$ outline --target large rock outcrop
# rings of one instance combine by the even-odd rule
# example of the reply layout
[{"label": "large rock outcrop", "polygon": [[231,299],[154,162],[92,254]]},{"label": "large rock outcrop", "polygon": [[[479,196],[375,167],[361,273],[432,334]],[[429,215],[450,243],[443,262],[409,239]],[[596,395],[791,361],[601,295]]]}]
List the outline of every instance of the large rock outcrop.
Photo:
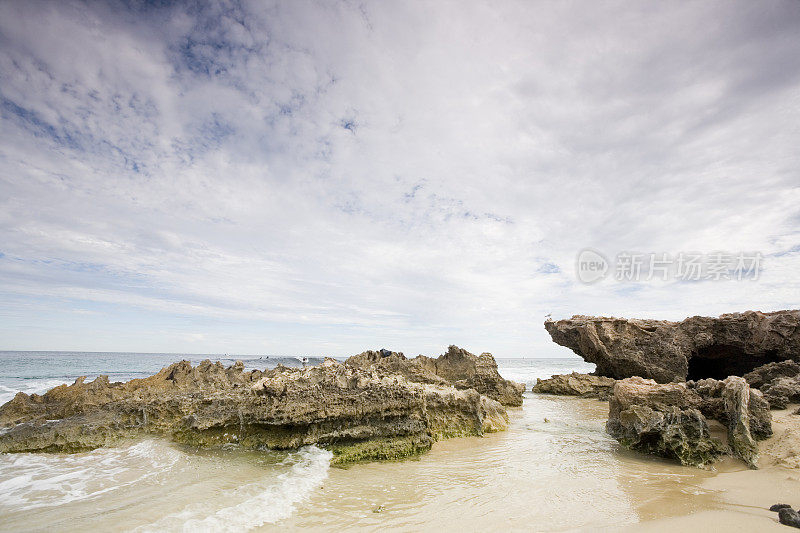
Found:
[{"label": "large rock outcrop", "polygon": [[461,390],[472,389],[507,406],[522,406],[522,394],[525,389],[524,385],[502,378],[498,371],[496,362],[490,353],[482,353],[479,357],[452,344],[446,353],[435,359],[420,355],[412,359],[407,359],[402,353],[385,350],[363,352],[348,359],[345,364],[352,367],[363,368],[373,367],[405,376],[409,381],[434,384],[452,385]]},{"label": "large rock outcrop", "polygon": [[607,377],[573,372],[574,373],[563,375],[554,375],[550,378],[546,379],[537,378],[537,382],[531,390],[535,393],[572,396],[578,396],[586,398],[597,398],[603,400],[609,399],[616,380]]},{"label": "large rock outcrop", "polygon": [[555,342],[571,349],[585,360],[597,365],[596,374],[619,379],[637,376],[652,379],[660,383],[708,378],[723,379],[732,375],[741,376],[764,364],[789,360],[800,362],[800,310],[790,310],[766,313],[751,311],[721,315],[717,318],[695,316],[679,322],[652,320],[596,317],[575,315],[571,319],[545,322],[545,327]]},{"label": "large rock outcrop", "polygon": [[80,378],[74,384],[58,386],[42,396],[21,393],[0,408],[0,426],[7,429],[0,434],[0,452],[82,451],[145,435],[161,435],[180,443],[202,446],[235,444],[249,448],[267,447],[286,450],[314,443],[331,449],[338,464],[361,460],[398,458],[426,451],[436,439],[480,434],[506,429],[507,415],[502,405],[472,389],[459,389],[447,383],[412,382],[400,374],[374,366],[361,368],[328,359],[322,366],[299,369],[280,367],[266,372],[244,370],[241,362],[227,368],[207,360],[195,368],[187,361],[172,364],[151,377],[112,384],[104,375],[87,384]]},{"label": "large rock outcrop", "polygon": [[[609,419],[606,427],[609,434],[631,449],[676,460],[685,465],[702,466],[712,463],[726,452],[739,457],[752,468],[756,468],[758,450],[755,440],[772,436],[771,417],[768,405],[759,392],[750,388],[742,377],[731,377],[723,381],[709,379],[698,382],[658,384],[653,380],[634,377],[616,381],[609,405]],[[706,417],[714,418],[728,427],[728,448],[711,436]]]}]

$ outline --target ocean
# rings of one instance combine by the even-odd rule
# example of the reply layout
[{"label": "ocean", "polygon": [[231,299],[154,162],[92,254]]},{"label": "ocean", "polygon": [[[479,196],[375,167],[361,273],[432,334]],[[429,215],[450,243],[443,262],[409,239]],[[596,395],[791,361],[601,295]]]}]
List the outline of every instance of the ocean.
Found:
[{"label": "ocean", "polygon": [[[454,439],[437,443],[427,455],[398,462],[357,464],[346,468],[330,468],[331,452],[311,445],[294,452],[249,451],[233,448],[201,451],[155,439],[73,455],[35,454],[0,454],[0,531],[184,531],[357,530],[439,531],[497,529],[536,531],[607,530],[708,506],[712,495],[697,487],[710,473],[627,452],[604,432],[607,404],[596,400],[554,397],[526,393],[523,407],[510,410],[510,430],[477,438]],[[186,358],[195,364],[207,358],[229,364],[240,358],[247,368],[303,365],[294,357],[176,354],[110,354],[63,352],[0,352],[0,403],[10,400],[17,391],[42,393],[56,385],[105,373],[117,381],[150,375],[172,362]],[[592,365],[577,359],[498,359],[501,375],[530,386],[541,376],[594,370]]]}]

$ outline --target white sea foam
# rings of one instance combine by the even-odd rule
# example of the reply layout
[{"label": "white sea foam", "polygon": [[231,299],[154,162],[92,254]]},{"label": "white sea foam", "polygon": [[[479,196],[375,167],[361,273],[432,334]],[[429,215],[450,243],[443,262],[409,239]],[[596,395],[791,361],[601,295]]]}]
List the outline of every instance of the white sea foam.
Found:
[{"label": "white sea foam", "polygon": [[23,392],[27,394],[42,394],[57,386],[65,383],[64,379],[32,379],[19,382],[12,386],[0,384],[0,405],[9,401],[19,392]]},{"label": "white sea foam", "polygon": [[529,387],[535,386],[537,378],[546,379],[555,374],[567,374],[573,372],[589,373],[595,370],[595,365],[584,361],[578,358],[550,359],[539,359],[530,358],[526,359],[497,359],[498,370],[502,377],[525,384]]},{"label": "white sea foam", "polygon": [[[308,446],[288,456],[284,463],[292,465],[289,471],[267,481],[258,483],[252,483],[221,495],[213,501],[197,502],[185,507],[182,511],[167,516],[155,523],[136,529],[137,532],[173,531],[196,532],[237,532],[246,531],[270,523],[274,523],[291,516],[298,504],[307,499],[310,495],[327,477],[332,453],[314,446]],[[231,505],[219,508],[220,502],[236,502]]]},{"label": "white sea foam", "polygon": [[90,499],[126,486],[142,482],[149,478],[159,475],[170,469],[178,460],[181,454],[160,441],[146,440],[128,447],[109,449],[99,449],[91,452],[71,455],[29,454],[0,454],[0,505],[0,510],[14,511],[57,506],[80,500]]}]

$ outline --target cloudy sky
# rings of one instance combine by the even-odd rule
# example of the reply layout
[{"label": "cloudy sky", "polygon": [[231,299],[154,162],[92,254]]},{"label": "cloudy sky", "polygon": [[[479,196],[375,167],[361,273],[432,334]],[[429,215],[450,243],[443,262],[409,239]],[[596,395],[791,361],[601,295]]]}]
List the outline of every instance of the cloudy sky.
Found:
[{"label": "cloudy sky", "polygon": [[[162,7],[144,3],[0,2],[0,349],[151,351],[342,356],[384,346],[409,353],[441,354],[450,343],[504,357],[570,355],[551,343],[542,325],[545,315],[595,314],[677,319],[696,314],[797,308],[800,291],[800,1],[644,2],[220,2]],[[576,255],[587,246],[613,259],[620,252],[760,252],[763,258],[759,280],[578,281]]]}]

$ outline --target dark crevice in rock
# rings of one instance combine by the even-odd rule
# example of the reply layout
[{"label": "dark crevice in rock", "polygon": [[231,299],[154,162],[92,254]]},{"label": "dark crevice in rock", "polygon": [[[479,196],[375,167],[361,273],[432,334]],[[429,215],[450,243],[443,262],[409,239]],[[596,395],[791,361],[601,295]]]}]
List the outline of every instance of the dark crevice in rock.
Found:
[{"label": "dark crevice in rock", "polygon": [[723,344],[713,344],[694,351],[688,361],[688,380],[698,380],[708,378],[722,380],[730,376],[742,376],[765,364],[782,361],[784,357],[774,350],[759,354],[748,354],[740,347]]}]

